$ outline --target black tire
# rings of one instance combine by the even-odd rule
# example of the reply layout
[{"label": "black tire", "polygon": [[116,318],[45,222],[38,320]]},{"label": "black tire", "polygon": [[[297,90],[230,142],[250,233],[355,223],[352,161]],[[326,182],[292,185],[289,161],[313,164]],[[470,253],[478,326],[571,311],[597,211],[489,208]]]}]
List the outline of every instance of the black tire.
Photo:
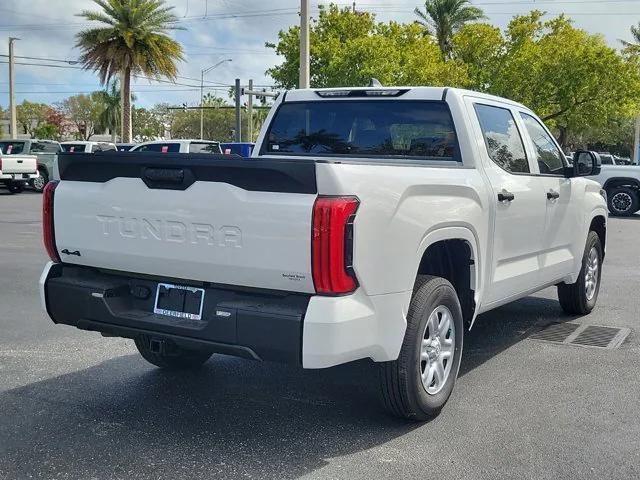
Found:
[{"label": "black tire", "polygon": [[24,189],[24,184],[20,183],[8,183],[7,188],[11,194],[21,193]]},{"label": "black tire", "polygon": [[192,369],[200,367],[212,356],[211,352],[199,350],[187,350],[179,347],[173,344],[166,344],[163,353],[153,352],[150,347],[150,336],[142,335],[135,339],[135,344],[142,357],[150,363],[158,367],[165,369],[173,369],[177,370],[184,369]]},{"label": "black tire", "polygon": [[[590,231],[588,235],[584,253],[583,252],[582,265],[577,281],[572,284],[561,283],[557,287],[559,301],[561,306],[565,313],[583,315],[588,314],[592,311],[596,304],[600,286],[603,254],[602,247],[599,237],[596,232]],[[589,261],[589,256],[592,249],[595,249],[597,254],[598,266],[597,272],[595,276],[597,280],[593,296],[588,298],[586,285],[587,265]]]},{"label": "black tire", "polygon": [[[49,177],[47,171],[43,168],[42,168],[38,170],[38,172],[40,177],[39,179],[35,179],[31,181],[31,186],[36,192],[41,193],[43,192],[44,188],[44,186],[48,183],[49,179]],[[42,179],[40,180],[42,180],[40,184],[39,185],[37,180],[38,180]]]},{"label": "black tire", "polygon": [[638,195],[638,191],[632,188],[623,186],[611,188],[607,192],[607,198],[608,208],[612,215],[619,216],[630,216],[640,209],[640,199]]},{"label": "black tire", "polygon": [[[464,329],[462,312],[458,298],[453,287],[445,278],[426,276],[419,276],[415,284],[407,318],[407,329],[398,359],[380,364],[381,397],[383,405],[388,412],[395,416],[418,421],[424,421],[437,416],[449,398],[454,387],[460,364],[462,354]],[[421,377],[425,362],[421,357],[421,346],[426,334],[427,322],[431,314],[441,306],[446,307],[451,314],[455,332],[452,362],[450,370],[440,390],[433,394],[427,392]]]}]

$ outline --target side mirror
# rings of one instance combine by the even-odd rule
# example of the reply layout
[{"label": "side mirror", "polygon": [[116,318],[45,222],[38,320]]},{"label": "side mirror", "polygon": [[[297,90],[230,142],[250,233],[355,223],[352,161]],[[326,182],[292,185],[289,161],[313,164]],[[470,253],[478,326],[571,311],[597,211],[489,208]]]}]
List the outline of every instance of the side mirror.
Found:
[{"label": "side mirror", "polygon": [[601,170],[601,160],[600,156],[597,152],[582,150],[578,150],[573,155],[573,166],[568,168],[569,177],[590,176],[594,176],[600,174]]}]

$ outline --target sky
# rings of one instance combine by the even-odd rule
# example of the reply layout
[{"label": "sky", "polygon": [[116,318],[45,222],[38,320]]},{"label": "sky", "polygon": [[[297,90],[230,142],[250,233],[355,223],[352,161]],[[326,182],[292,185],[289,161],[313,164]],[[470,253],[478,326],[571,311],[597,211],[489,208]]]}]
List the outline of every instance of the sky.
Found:
[{"label": "sky", "polygon": [[[174,12],[180,19],[182,30],[175,32],[175,38],[183,44],[186,60],[179,65],[179,76],[175,84],[134,79],[133,89],[137,98],[136,105],[148,107],[161,102],[177,105],[197,105],[200,97],[199,87],[201,71],[223,60],[231,59],[206,74],[206,91],[225,97],[235,78],[240,78],[244,85],[251,78],[257,86],[270,86],[274,81],[264,74],[269,67],[282,61],[272,50],[265,47],[265,42],[276,42],[278,32],[298,22],[299,0],[167,0],[167,4],[175,7]],[[96,5],[90,0],[1,0],[0,8],[0,105],[6,109],[8,102],[8,37],[20,37],[15,44],[15,55],[25,57],[16,60],[16,97],[18,104],[24,100],[54,103],[76,93],[87,93],[101,88],[97,76],[65,61],[73,62],[80,54],[74,46],[74,35],[88,24],[74,15],[84,10],[97,10]],[[604,36],[608,44],[618,48],[620,39],[631,40],[629,28],[640,21],[640,0],[471,0],[474,4],[482,8],[491,23],[503,28],[514,15],[527,12],[535,8],[548,12],[549,17],[564,12],[574,20],[576,26]],[[413,10],[420,0],[356,0],[356,9],[375,13],[378,20],[407,22],[414,20]],[[318,0],[311,0],[311,15],[317,18]],[[336,0],[339,5],[352,5],[348,0]]]}]

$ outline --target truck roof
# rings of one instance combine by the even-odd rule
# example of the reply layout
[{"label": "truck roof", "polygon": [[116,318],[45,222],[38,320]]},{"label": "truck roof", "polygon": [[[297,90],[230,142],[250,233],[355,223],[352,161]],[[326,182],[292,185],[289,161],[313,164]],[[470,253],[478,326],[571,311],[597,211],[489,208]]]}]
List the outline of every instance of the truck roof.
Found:
[{"label": "truck roof", "polygon": [[[441,100],[445,98],[449,95],[470,96],[527,108],[526,106],[512,100],[480,92],[452,87],[414,86],[387,86],[383,87],[351,87],[298,89],[288,90],[282,102],[304,101],[330,99],[335,100],[340,99],[344,100],[353,97],[338,96],[330,96],[330,92],[342,92],[346,91],[361,92],[404,92],[397,96],[405,100]],[[375,94],[369,97],[370,99],[389,98],[382,95],[376,96]]]}]

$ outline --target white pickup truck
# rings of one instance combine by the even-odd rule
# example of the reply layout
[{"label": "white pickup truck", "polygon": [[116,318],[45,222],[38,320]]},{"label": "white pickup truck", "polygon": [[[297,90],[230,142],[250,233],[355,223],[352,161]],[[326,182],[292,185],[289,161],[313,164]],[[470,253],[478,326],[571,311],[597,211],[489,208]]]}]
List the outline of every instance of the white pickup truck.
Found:
[{"label": "white pickup truck", "polygon": [[394,415],[421,420],[437,415],[452,392],[460,364],[465,330],[471,327],[477,315],[555,284],[562,308],[570,314],[589,314],[597,300],[606,239],[607,206],[599,185],[581,176],[598,173],[598,156],[590,152],[577,152],[572,168],[542,122],[526,107],[507,100],[464,90],[425,87],[292,90],[277,97],[250,159],[219,155],[131,153],[59,156],[60,183],[49,183],[43,196],[44,242],[51,258],[40,279],[41,302],[54,322],[133,339],[143,357],[159,367],[178,368],[199,366],[215,352],[262,360],[280,361],[315,369],[367,358],[379,363],[383,404]]},{"label": "white pickup truck", "polygon": [[31,182],[39,176],[38,171],[37,157],[30,155],[3,155],[0,149],[0,185],[4,185],[8,189],[10,193],[20,193],[30,181]]},{"label": "white pickup truck", "polygon": [[607,195],[608,199],[608,207],[611,214],[619,216],[630,216],[640,210],[640,166],[634,165],[629,165],[603,164],[600,173],[590,178],[601,184]]}]

